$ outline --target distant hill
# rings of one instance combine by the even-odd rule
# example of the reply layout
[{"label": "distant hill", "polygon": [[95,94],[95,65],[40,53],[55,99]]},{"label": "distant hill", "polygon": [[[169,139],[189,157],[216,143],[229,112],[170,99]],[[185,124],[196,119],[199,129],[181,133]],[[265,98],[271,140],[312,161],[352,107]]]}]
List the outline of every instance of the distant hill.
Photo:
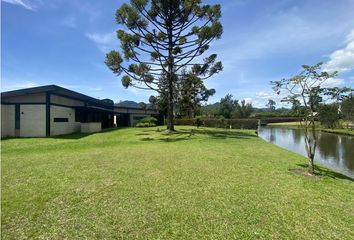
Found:
[{"label": "distant hill", "polygon": [[122,101],[118,103],[115,103],[116,106],[124,107],[137,108],[142,108],[138,105],[140,104],[134,101],[126,100],[124,101]]},{"label": "distant hill", "polygon": [[[139,105],[140,104],[134,101],[126,100],[124,101],[120,101],[119,103],[115,103],[115,105],[120,107],[135,108],[141,108],[141,106]],[[151,104],[147,103],[149,104],[146,104],[146,108],[149,109],[147,108],[151,108]]]}]

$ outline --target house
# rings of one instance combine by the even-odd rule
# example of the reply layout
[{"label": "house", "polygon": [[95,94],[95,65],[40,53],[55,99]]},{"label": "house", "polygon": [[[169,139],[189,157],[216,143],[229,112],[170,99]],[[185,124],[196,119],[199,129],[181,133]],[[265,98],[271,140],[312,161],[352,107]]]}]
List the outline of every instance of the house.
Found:
[{"label": "house", "polygon": [[23,89],[1,93],[1,137],[7,137],[11,136],[18,137],[35,137],[52,136],[80,132],[88,133],[100,131],[104,129],[120,126],[133,126],[135,120],[144,117],[154,115],[158,115],[158,113],[152,110],[138,109],[133,109],[115,106],[113,101],[109,99],[100,100],[56,85],[48,85],[44,86]]}]

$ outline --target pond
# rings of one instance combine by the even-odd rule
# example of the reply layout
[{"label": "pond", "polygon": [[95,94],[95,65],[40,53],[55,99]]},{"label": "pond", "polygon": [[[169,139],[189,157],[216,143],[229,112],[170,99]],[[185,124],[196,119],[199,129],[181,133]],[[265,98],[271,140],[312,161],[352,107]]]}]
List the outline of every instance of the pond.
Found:
[{"label": "pond", "polygon": [[[319,132],[319,137],[315,157],[315,161],[320,163],[334,170],[352,178],[354,178],[354,137],[321,132]],[[259,136],[265,140],[281,147],[301,154],[307,157],[305,146],[303,129],[294,129],[282,127],[275,127],[267,126],[265,127],[260,127],[258,131]]]}]

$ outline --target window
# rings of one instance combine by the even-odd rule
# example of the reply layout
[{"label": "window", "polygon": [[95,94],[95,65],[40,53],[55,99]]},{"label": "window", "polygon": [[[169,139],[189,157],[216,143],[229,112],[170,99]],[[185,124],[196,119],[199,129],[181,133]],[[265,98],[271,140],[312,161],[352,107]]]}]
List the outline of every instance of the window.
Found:
[{"label": "window", "polygon": [[15,104],[15,129],[20,129],[20,106],[19,104]]},{"label": "window", "polygon": [[54,122],[68,122],[68,118],[54,118]]},{"label": "window", "polygon": [[133,116],[133,120],[136,121],[138,121],[146,117],[144,116]]}]

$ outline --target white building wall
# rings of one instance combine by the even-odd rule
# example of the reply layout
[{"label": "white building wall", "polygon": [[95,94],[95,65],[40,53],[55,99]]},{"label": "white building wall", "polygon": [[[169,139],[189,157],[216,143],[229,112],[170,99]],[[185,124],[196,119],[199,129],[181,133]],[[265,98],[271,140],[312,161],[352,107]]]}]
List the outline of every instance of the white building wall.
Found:
[{"label": "white building wall", "polygon": [[[57,106],[51,105],[50,114],[51,118],[50,129],[51,127],[50,136],[66,134],[77,132],[80,132],[80,122],[75,122],[75,109],[73,108]],[[68,122],[54,122],[54,118],[68,118]]]},{"label": "white building wall", "polygon": [[101,125],[102,125],[101,122],[90,122],[88,123],[81,123],[81,133],[89,133],[100,132],[102,130]]},{"label": "white building wall", "polygon": [[11,103],[45,103],[46,101],[46,94],[44,93],[35,93],[37,94],[33,94],[18,96],[6,98],[6,102]]},{"label": "white building wall", "polygon": [[2,104],[1,107],[1,137],[4,137],[15,136],[15,105],[8,105]]},{"label": "white building wall", "polygon": [[42,137],[46,136],[46,108],[45,104],[41,105],[21,104],[20,107],[20,128],[19,135],[22,137]]},{"label": "white building wall", "polygon": [[63,97],[55,95],[51,95],[51,103],[63,105],[70,106],[84,106],[84,102],[82,101],[75,100],[70,98]]}]

